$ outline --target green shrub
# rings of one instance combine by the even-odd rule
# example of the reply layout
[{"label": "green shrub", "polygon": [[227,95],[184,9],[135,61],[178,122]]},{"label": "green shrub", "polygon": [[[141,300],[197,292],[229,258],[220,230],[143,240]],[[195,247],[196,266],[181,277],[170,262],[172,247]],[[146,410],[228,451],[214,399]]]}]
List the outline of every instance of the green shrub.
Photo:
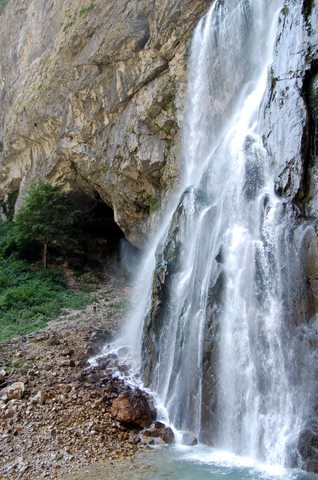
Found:
[{"label": "green shrub", "polygon": [[55,317],[65,308],[72,309],[80,309],[86,306],[90,301],[90,297],[82,292],[75,292],[67,289],[66,284],[66,280],[63,271],[55,269],[49,270],[40,269],[36,270],[35,267],[13,257],[6,258],[0,254],[0,341],[16,336],[26,334],[45,326],[47,322]]},{"label": "green shrub", "polygon": [[41,267],[37,264],[31,264],[17,256],[32,259],[32,248],[37,254],[46,237],[48,241],[68,241],[68,247],[73,244],[74,235],[72,221],[76,213],[58,186],[51,186],[44,182],[40,182],[31,189],[25,202],[16,217],[16,223],[11,220],[0,222],[0,341],[16,336],[29,333],[45,326],[47,322],[55,317],[64,309],[80,309],[86,306],[90,301],[90,297],[82,292],[77,292],[67,289],[67,282],[63,271],[59,269],[49,269]]},{"label": "green shrub", "polygon": [[93,10],[94,6],[94,3],[92,3],[88,4],[89,5],[83,7],[80,11],[79,13],[81,17],[82,16],[88,13]]},{"label": "green shrub", "polygon": [[147,205],[149,209],[149,213],[151,214],[157,211],[160,205],[160,203],[159,199],[152,195],[148,194],[147,193],[144,197],[144,201],[146,205]]}]

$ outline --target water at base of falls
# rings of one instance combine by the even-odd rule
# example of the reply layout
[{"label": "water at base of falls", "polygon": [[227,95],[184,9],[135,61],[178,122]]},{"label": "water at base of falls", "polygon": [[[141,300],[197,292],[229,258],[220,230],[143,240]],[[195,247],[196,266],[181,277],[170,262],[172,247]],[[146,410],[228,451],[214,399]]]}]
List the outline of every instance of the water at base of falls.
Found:
[{"label": "water at base of falls", "polygon": [[202,446],[190,447],[161,448],[140,457],[145,463],[151,467],[145,476],[136,477],[136,480],[147,478],[147,480],[160,480],[164,478],[171,480],[271,480],[313,480],[316,476],[297,470],[291,470],[276,465],[259,464],[253,459],[246,457],[238,457],[226,451],[217,450]]},{"label": "water at base of falls", "polygon": [[110,478],[114,480],[159,480],[165,479],[170,480],[314,480],[317,476],[296,470],[291,470],[276,466],[257,464],[253,459],[236,456],[227,452],[210,449],[202,446],[195,447],[164,447],[154,448],[146,452],[142,451],[132,459],[124,459],[119,462],[101,462],[90,466],[86,466],[83,470],[77,469],[76,473],[69,472],[69,474],[63,476],[63,480],[104,480]]}]

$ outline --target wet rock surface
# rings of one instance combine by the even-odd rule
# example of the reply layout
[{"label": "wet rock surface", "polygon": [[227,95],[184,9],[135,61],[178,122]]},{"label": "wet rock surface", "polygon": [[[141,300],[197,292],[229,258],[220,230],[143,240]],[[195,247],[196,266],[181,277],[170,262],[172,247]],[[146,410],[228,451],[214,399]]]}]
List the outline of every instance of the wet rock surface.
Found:
[{"label": "wet rock surface", "polygon": [[97,314],[90,305],[85,312],[71,312],[48,324],[47,328],[39,332],[0,344],[0,368],[3,382],[0,387],[0,479],[38,479],[43,478],[64,479],[68,473],[97,462],[114,461],[133,456],[137,450],[145,447],[140,441],[140,427],[128,426],[114,419],[111,413],[111,406],[117,397],[131,391],[124,381],[113,376],[113,368],[107,367],[107,362],[102,362],[97,367],[89,368],[86,360],[98,336],[105,337],[107,331],[109,336],[118,329],[123,314],[121,310],[113,306],[127,297],[128,289],[112,279],[106,279],[94,296],[97,300]]},{"label": "wet rock surface", "polygon": [[175,213],[166,239],[159,245],[159,249],[156,253],[156,268],[153,276],[152,287],[152,300],[151,309],[145,320],[143,328],[143,360],[142,364],[143,372],[143,377],[146,384],[154,388],[156,387],[156,375],[153,374],[156,370],[159,360],[159,350],[160,340],[166,320],[170,313],[171,298],[170,294],[174,276],[180,270],[181,259],[184,252],[184,246],[181,241],[182,233],[186,226],[186,210],[184,204],[192,192],[186,192],[183,196]]},{"label": "wet rock surface", "polygon": [[[148,438],[155,439],[160,438],[163,442],[164,443],[169,444],[174,443],[175,439],[175,437],[172,429],[161,422],[157,421],[152,427],[148,429],[143,432],[143,439],[147,441]],[[155,443],[155,440],[153,440],[153,443]]]},{"label": "wet rock surface", "polygon": [[[275,161],[277,178],[276,185],[277,194],[285,199],[286,205],[294,212],[290,220],[295,224],[293,241],[301,261],[298,270],[290,270],[294,285],[304,284],[304,292],[294,292],[297,301],[287,307],[290,312],[289,321],[298,325],[299,361],[309,355],[317,360],[317,338],[318,328],[317,323],[318,305],[317,282],[317,207],[318,203],[317,184],[317,89],[318,36],[317,32],[318,10],[317,2],[289,0],[285,3],[278,20],[278,31],[274,58],[264,111],[264,125],[267,133],[264,139],[266,147]],[[298,438],[298,451],[293,464],[314,473],[318,473],[318,463],[317,448],[318,444],[317,415],[318,410],[316,406],[308,414],[306,425]],[[307,394],[312,395],[312,405],[315,406],[318,388],[317,375],[307,381]],[[304,371],[303,376],[308,376],[308,372]]]},{"label": "wet rock surface", "polygon": [[[179,276],[182,266],[182,258],[187,247],[183,244],[189,219],[187,204],[193,201],[195,213],[198,217],[207,204],[206,194],[200,188],[190,189],[185,191],[174,214],[167,236],[159,245],[156,255],[156,268],[153,276],[151,308],[144,322],[142,358],[142,374],[146,385],[156,390],[158,378],[158,367],[160,347],[165,327],[174,314],[175,306],[172,293],[180,280]],[[202,385],[198,383],[199,374],[190,374],[186,367],[181,374],[177,375],[171,380],[170,389],[179,377],[187,380],[179,383],[178,390],[182,390],[185,383],[190,384],[193,397],[201,390],[201,416],[202,426],[199,440],[208,444],[213,444],[216,397],[217,390],[215,376],[216,354],[216,344],[214,340],[217,333],[217,314],[219,310],[224,286],[221,258],[217,258],[214,273],[211,273],[207,308],[207,321],[204,328],[203,360]],[[187,399],[192,396],[185,391],[182,401],[186,402],[183,406],[188,418],[195,418],[196,414],[194,405],[186,405]],[[179,429],[195,429],[195,425],[184,424],[185,418],[182,412],[174,424]],[[177,341],[177,351],[184,342],[181,332]],[[187,308],[194,308],[194,303],[189,298]],[[189,345],[187,350],[191,356],[191,346]],[[197,292],[201,287],[198,283]]]},{"label": "wet rock surface", "polygon": [[314,473],[318,473],[318,455],[317,451],[318,445],[318,429],[316,425],[302,431],[300,434],[298,447],[300,455],[302,456],[302,458],[308,459],[307,462],[306,469],[310,472]]},{"label": "wet rock surface", "polygon": [[197,438],[190,432],[184,432],[182,436],[182,444],[183,444],[187,446],[193,446],[197,444],[198,442]]},{"label": "wet rock surface", "polygon": [[152,399],[146,394],[137,388],[136,390],[131,390],[119,395],[112,404],[111,413],[114,418],[122,423],[139,427],[149,427],[156,416],[156,411],[154,407]]},{"label": "wet rock surface", "polygon": [[[310,196],[314,196],[316,189],[314,179],[317,175],[311,171],[313,166],[311,157],[310,146],[311,142],[310,137],[313,125],[315,107],[311,105],[313,101],[310,85],[317,67],[318,52],[317,47],[318,42],[317,29],[318,8],[316,2],[288,0],[279,15],[277,38],[275,46],[274,59],[270,74],[264,113],[264,143],[275,161],[275,166],[277,178],[276,187],[278,194],[297,201],[304,201],[312,189]],[[316,204],[314,197],[312,201]]]}]

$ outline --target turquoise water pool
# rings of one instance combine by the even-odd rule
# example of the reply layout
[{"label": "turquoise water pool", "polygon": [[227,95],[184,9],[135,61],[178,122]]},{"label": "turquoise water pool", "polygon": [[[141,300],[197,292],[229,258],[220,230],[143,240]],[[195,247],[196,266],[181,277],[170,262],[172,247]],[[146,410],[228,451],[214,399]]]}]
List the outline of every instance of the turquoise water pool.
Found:
[{"label": "turquoise water pool", "polygon": [[317,480],[318,476],[294,469],[286,469],[279,466],[257,463],[254,459],[236,456],[228,452],[213,449],[202,445],[194,447],[186,447],[180,446],[152,448],[141,452],[132,459],[125,459],[121,461],[115,461],[111,460],[91,465],[75,471],[61,474],[58,480]]},{"label": "turquoise water pool", "polygon": [[175,447],[157,449],[150,453],[145,455],[145,462],[153,467],[149,469],[147,478],[150,480],[160,480],[164,479],[173,480],[250,480],[254,479],[283,480],[302,480],[317,479],[316,475],[307,473],[296,469],[286,469],[280,466],[257,463],[253,459],[236,456],[230,453],[216,450],[202,446],[192,447],[184,447],[179,446]]}]

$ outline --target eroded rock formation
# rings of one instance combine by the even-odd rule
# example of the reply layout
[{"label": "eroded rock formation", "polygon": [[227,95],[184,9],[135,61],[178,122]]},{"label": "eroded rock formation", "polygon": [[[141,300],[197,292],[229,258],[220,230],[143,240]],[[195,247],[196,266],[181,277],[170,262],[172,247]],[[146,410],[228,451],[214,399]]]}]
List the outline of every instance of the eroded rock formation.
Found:
[{"label": "eroded rock formation", "polygon": [[93,195],[97,193],[114,211],[115,219],[130,241],[136,245],[142,244],[149,227],[148,217],[160,204],[161,199],[174,183],[178,174],[179,128],[183,108],[186,85],[186,63],[187,49],[194,26],[211,2],[203,0],[144,0],[97,0],[76,2],[72,0],[22,1],[8,0],[0,19],[0,104],[0,162],[1,168],[0,195],[5,201],[9,193],[18,192],[18,205],[31,183],[39,176],[61,183],[69,190],[82,190]]}]

